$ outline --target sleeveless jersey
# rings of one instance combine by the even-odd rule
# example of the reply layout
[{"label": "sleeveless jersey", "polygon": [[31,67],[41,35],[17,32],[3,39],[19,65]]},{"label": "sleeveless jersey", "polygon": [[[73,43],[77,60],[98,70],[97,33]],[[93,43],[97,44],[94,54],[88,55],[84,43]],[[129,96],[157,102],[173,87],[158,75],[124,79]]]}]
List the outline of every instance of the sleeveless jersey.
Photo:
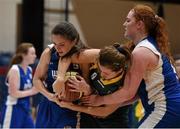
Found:
[{"label": "sleeveless jersey", "polygon": [[105,80],[101,77],[99,72],[98,69],[97,64],[94,64],[90,69],[90,81],[92,88],[96,90],[97,93],[98,91],[98,94],[102,96],[105,95],[113,93],[114,91],[119,90],[117,89],[123,85],[124,77],[125,76],[121,77],[123,76],[118,76],[114,78],[109,80]]},{"label": "sleeveless jersey", "polygon": [[[19,82],[16,82],[20,85],[18,85],[18,89],[24,91],[22,90],[26,90],[32,88],[32,70],[30,66],[29,65],[27,69],[25,74],[24,70],[18,65],[13,65],[11,69],[16,69],[18,72],[18,77],[20,78]],[[25,109],[29,109],[30,107],[29,97],[19,98],[15,98],[10,95],[8,95],[7,98],[6,105],[14,105],[19,104],[25,108]],[[8,77],[6,80],[6,85],[9,86],[8,81]]]},{"label": "sleeveless jersey", "polygon": [[[128,126],[128,114],[130,106],[129,105],[127,106],[121,107],[105,118],[101,118],[95,117],[91,115],[83,113],[81,113],[81,127],[84,128],[127,128]],[[114,92],[120,88],[123,84],[124,80],[124,76],[119,76],[109,80],[104,80],[103,77],[102,79],[98,70],[97,64],[94,64],[90,69],[90,85],[97,93],[98,94],[102,96],[110,94]]]},{"label": "sleeveless jersey", "polygon": [[[144,128],[149,127],[180,127],[180,123],[179,125],[180,119],[180,86],[177,74],[175,70],[174,66],[172,66],[168,58],[164,55],[159,52],[159,49],[156,41],[150,36],[138,43],[135,49],[139,47],[143,47],[147,48],[153,52],[154,54],[158,56],[159,60],[158,64],[156,68],[152,70],[147,70],[139,87],[138,91],[138,95],[140,96],[143,106],[145,110],[145,116],[140,123],[140,127]],[[172,118],[171,120],[167,118]]]},{"label": "sleeveless jersey", "polygon": [[[7,97],[7,99],[5,105],[3,106],[1,122],[3,123],[3,128],[34,128],[34,124],[32,118],[30,114],[30,97],[16,98],[12,96],[9,94]],[[13,69],[14,69],[18,71],[18,74],[19,82],[17,82],[18,86],[18,90],[23,91],[27,90],[28,89],[32,88],[32,71],[31,67],[28,66],[26,72],[24,72],[24,71],[20,65],[14,65],[10,68]],[[8,81],[8,76],[6,80],[6,85],[9,86]]]},{"label": "sleeveless jersey", "polygon": [[[39,128],[66,128],[66,126],[68,127],[75,128],[77,124],[77,112],[65,108],[61,108],[60,106],[53,102],[48,100],[46,97],[43,97],[42,101],[39,105],[39,107],[36,122],[36,127]],[[51,55],[50,61],[48,67],[47,76],[44,82],[45,87],[49,92],[53,93],[53,89],[52,85],[56,79],[57,78],[57,74],[59,58],[60,58],[57,52],[53,46],[52,47],[50,46],[51,53],[50,57]],[[68,71],[81,73],[80,66],[77,64],[70,64]]]},{"label": "sleeveless jersey", "polygon": [[[54,47],[52,48],[51,49],[51,57],[47,73],[47,77],[45,81],[45,86],[48,90],[49,91],[52,93],[53,93],[53,90],[52,85],[56,79],[57,78],[57,74],[58,66],[59,58],[60,58]],[[79,64],[73,64],[71,63],[69,67],[67,72],[71,71],[72,72],[76,72],[80,74],[81,75],[82,73],[80,69],[80,68]]]}]

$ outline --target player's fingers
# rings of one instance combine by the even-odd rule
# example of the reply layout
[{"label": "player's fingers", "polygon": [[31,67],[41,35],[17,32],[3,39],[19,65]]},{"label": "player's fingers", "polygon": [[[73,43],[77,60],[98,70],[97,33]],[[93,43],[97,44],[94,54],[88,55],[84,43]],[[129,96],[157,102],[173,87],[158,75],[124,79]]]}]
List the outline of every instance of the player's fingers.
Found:
[{"label": "player's fingers", "polygon": [[75,89],[69,89],[70,92],[81,92],[79,90]]},{"label": "player's fingers", "polygon": [[76,75],[77,80],[84,80],[83,77],[82,77],[78,75]]},{"label": "player's fingers", "polygon": [[68,85],[72,90],[72,88],[74,89],[78,89],[80,88],[76,85],[70,84],[72,83],[67,83],[67,87]]},{"label": "player's fingers", "polygon": [[75,85],[76,84],[77,86],[78,82],[79,81],[69,78],[67,81],[67,83],[71,83]]}]

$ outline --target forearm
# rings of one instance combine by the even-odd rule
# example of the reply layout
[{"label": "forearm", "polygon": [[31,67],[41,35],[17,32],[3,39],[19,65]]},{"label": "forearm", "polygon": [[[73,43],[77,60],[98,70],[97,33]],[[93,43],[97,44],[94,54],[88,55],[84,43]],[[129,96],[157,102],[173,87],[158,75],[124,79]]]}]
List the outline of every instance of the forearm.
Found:
[{"label": "forearm", "polygon": [[115,111],[118,107],[119,106],[111,107],[106,106],[98,107],[91,107],[78,105],[72,104],[71,104],[66,107],[66,108],[76,111],[82,112],[85,113],[96,116],[101,117],[106,117]]},{"label": "forearm", "polygon": [[34,89],[29,89],[27,90],[22,91],[18,90],[11,92],[9,90],[9,94],[14,97],[17,98],[22,98],[34,95],[35,94],[37,94],[36,90],[35,92]]},{"label": "forearm", "polygon": [[37,79],[33,81],[33,83],[35,87],[39,92],[45,96],[45,97],[50,98],[50,97],[52,93],[49,92],[44,86],[43,82],[41,80]]},{"label": "forearm", "polygon": [[105,96],[101,96],[101,104],[109,104],[107,105],[112,104],[118,104],[122,105],[127,103],[129,101],[135,96],[131,94],[130,95],[130,91],[124,88],[122,88],[117,91],[111,94]]},{"label": "forearm", "polygon": [[129,100],[118,105],[121,107],[129,105],[135,103],[139,98],[139,96],[137,94],[136,96]]}]

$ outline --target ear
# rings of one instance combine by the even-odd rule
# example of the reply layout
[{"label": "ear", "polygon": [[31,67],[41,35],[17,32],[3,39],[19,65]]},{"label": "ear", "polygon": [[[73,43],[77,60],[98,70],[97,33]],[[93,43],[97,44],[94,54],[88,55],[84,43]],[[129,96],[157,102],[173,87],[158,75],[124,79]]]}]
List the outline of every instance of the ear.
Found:
[{"label": "ear", "polygon": [[77,39],[76,39],[72,41],[75,46],[77,43]]},{"label": "ear", "polygon": [[144,22],[142,20],[138,20],[140,21],[137,21],[137,28],[140,29],[144,28]]}]

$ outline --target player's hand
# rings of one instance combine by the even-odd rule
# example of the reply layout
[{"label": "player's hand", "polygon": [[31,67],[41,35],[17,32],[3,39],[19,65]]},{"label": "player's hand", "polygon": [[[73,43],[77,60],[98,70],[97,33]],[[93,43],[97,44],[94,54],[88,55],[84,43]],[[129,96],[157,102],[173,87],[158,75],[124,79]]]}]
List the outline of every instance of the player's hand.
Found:
[{"label": "player's hand", "polygon": [[49,93],[49,95],[47,97],[49,101],[56,102],[57,100],[57,94]]},{"label": "player's hand", "polygon": [[70,108],[70,107],[72,104],[72,102],[61,101],[57,101],[59,102],[56,102],[60,107],[65,108]]},{"label": "player's hand", "polygon": [[76,78],[70,78],[67,80],[67,84],[70,88],[71,87],[70,91],[75,92],[84,92],[85,95],[89,95],[91,93],[91,89],[89,85],[87,83],[83,77],[76,75]]}]

